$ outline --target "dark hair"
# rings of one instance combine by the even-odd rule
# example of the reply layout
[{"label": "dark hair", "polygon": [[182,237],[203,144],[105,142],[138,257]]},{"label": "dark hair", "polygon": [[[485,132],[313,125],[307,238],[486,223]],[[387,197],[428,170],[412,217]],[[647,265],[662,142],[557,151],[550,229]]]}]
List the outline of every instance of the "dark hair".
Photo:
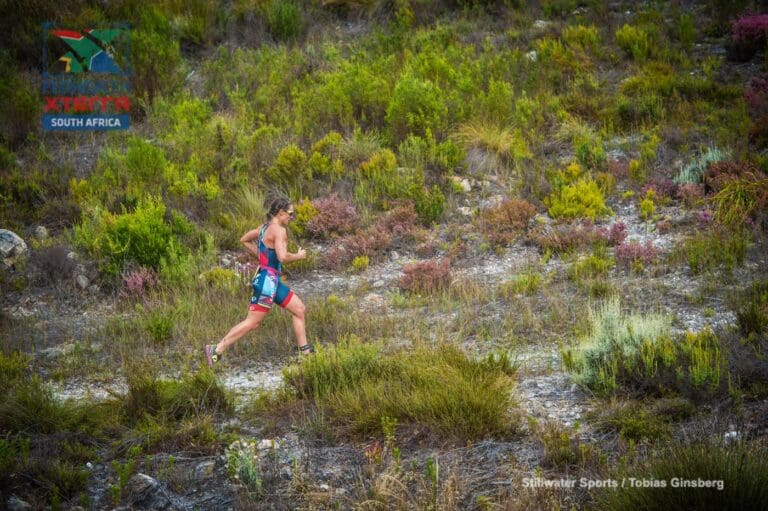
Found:
[{"label": "dark hair", "polygon": [[273,218],[281,211],[287,211],[292,202],[286,198],[277,198],[272,201],[269,207],[267,214],[267,220],[271,220]]}]

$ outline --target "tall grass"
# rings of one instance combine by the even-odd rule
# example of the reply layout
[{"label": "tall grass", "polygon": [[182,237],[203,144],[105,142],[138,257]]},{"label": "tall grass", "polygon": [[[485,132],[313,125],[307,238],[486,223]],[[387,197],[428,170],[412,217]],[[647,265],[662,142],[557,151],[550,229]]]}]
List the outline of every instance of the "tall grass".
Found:
[{"label": "tall grass", "polygon": [[314,399],[315,404],[330,417],[341,435],[379,432],[382,417],[396,418],[401,423],[413,423],[425,428],[434,434],[465,440],[508,434],[515,430],[517,421],[509,414],[513,405],[512,391],[515,368],[507,354],[489,356],[483,360],[472,360],[455,348],[445,344],[436,348],[418,347],[410,353],[403,351],[385,351],[381,344],[366,344],[352,337],[335,347],[323,350],[297,367],[287,368],[284,372],[285,381],[297,391],[299,396]]}]

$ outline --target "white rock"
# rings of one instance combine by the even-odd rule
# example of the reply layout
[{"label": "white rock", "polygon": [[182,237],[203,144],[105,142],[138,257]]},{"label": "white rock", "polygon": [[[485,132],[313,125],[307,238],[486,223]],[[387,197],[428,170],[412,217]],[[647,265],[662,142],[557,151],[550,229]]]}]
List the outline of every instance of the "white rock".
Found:
[{"label": "white rock", "polygon": [[324,483],[319,485],[319,489],[323,491],[329,491],[330,489],[329,485]]},{"label": "white rock", "polygon": [[261,439],[257,445],[257,446],[259,450],[264,450],[274,448],[276,444],[274,439]]},{"label": "white rock", "polygon": [[372,286],[374,288],[379,288],[384,287],[385,283],[384,280],[380,280],[382,279],[375,281]]},{"label": "white rock", "polygon": [[472,216],[472,212],[471,208],[464,206],[457,208],[457,211],[461,214],[466,217],[470,217]]},{"label": "white rock", "polygon": [[76,276],[76,282],[79,287],[84,290],[85,289],[89,286],[90,282],[88,278],[84,275],[81,274]]},{"label": "white rock", "polygon": [[399,253],[396,251],[392,251],[390,255],[392,261],[395,261],[399,259],[400,257]]},{"label": "white rock", "polygon": [[41,225],[36,227],[34,232],[35,236],[38,240],[43,240],[48,238],[49,234],[47,228]]},{"label": "white rock", "polygon": [[533,27],[540,30],[545,28],[549,25],[549,21],[539,19],[534,22]]},{"label": "white rock", "polygon": [[526,54],[526,58],[532,62],[536,62],[537,60],[537,53],[534,49]]},{"label": "white rock", "polygon": [[0,262],[7,268],[14,264],[15,261],[25,255],[27,251],[27,245],[22,238],[13,232],[5,229],[0,229]]}]

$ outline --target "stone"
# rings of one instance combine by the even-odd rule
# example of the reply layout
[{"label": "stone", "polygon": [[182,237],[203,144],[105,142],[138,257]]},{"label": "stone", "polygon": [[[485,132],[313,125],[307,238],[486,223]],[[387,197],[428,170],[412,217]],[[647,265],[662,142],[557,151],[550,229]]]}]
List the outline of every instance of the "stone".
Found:
[{"label": "stone", "polygon": [[159,482],[153,478],[143,473],[138,473],[131,478],[128,483],[126,488],[132,504],[141,509],[154,509],[161,510],[169,507],[170,501],[161,488]]},{"label": "stone", "polygon": [[259,441],[257,446],[259,450],[262,450],[271,449],[277,446],[277,443],[275,439],[263,439]]},{"label": "stone", "polygon": [[214,472],[216,462],[213,459],[208,461],[204,461],[198,464],[195,469],[195,475],[197,479],[206,479],[212,477]]},{"label": "stone", "polygon": [[66,256],[68,260],[75,261],[77,258],[76,253],[72,251],[69,251]]},{"label": "stone", "polygon": [[536,62],[537,60],[537,53],[534,49],[526,54],[526,58],[532,62]]},{"label": "stone", "polygon": [[84,290],[85,289],[89,286],[90,282],[88,278],[84,275],[81,274],[76,276],[76,282],[79,287]]},{"label": "stone", "polygon": [[47,228],[41,225],[35,228],[34,234],[37,240],[42,240],[46,239],[50,236],[49,235]]},{"label": "stone", "polygon": [[34,508],[28,503],[20,499],[15,496],[11,496],[7,501],[8,511],[24,511],[31,510]]},{"label": "stone", "polygon": [[324,483],[319,485],[319,489],[322,491],[328,491],[330,490],[330,486],[327,484]]},{"label": "stone", "polygon": [[385,283],[384,280],[380,280],[382,279],[375,281],[372,286],[374,288],[379,288],[384,287]]},{"label": "stone", "polygon": [[5,268],[9,268],[17,261],[25,256],[28,250],[27,245],[22,238],[13,232],[5,229],[0,229],[0,261]]},{"label": "stone", "polygon": [[548,21],[539,19],[534,22],[533,25],[534,28],[540,30],[544,29],[548,27],[549,23]]},{"label": "stone", "polygon": [[88,291],[92,294],[98,294],[100,291],[100,289],[98,285],[94,284],[89,286]]},{"label": "stone", "polygon": [[457,211],[461,214],[466,217],[470,217],[472,216],[472,212],[471,208],[464,206],[462,207],[457,208]]},{"label": "stone", "polygon": [[392,251],[390,254],[391,260],[394,261],[398,260],[400,257],[399,253],[396,251]]}]

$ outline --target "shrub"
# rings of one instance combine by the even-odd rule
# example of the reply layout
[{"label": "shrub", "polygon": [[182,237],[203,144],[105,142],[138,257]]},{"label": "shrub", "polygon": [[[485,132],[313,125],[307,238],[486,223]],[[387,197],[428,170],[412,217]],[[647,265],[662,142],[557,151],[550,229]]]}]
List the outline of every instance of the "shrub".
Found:
[{"label": "shrub", "polygon": [[681,200],[686,207],[691,208],[698,206],[704,197],[704,189],[703,185],[695,183],[686,183],[682,185],[681,184],[679,193]]},{"label": "shrub", "polygon": [[364,256],[359,256],[355,257],[352,261],[352,269],[357,272],[361,272],[367,269],[369,265],[369,257],[362,255]]},{"label": "shrub", "polygon": [[615,430],[622,439],[633,441],[649,440],[653,441],[669,437],[671,430],[669,423],[664,417],[654,413],[638,403],[630,401],[625,403],[618,403],[601,412],[593,423],[598,430]]},{"label": "shrub", "polygon": [[743,264],[746,254],[748,239],[745,234],[738,232],[728,232],[717,225],[710,228],[696,233],[683,241],[682,246],[677,251],[676,255],[687,261],[692,273],[710,272],[721,266],[727,271],[731,271],[738,265]]},{"label": "shrub", "polygon": [[168,19],[163,15],[157,7],[141,10],[141,17],[137,27],[131,30],[131,76],[134,94],[138,97],[145,97],[150,105],[156,95],[162,92],[171,92],[180,84],[179,65],[181,61],[179,42]]},{"label": "shrub", "polygon": [[636,61],[643,61],[650,53],[651,47],[648,33],[644,29],[625,24],[615,32],[617,44],[629,55]]},{"label": "shrub", "polygon": [[493,355],[479,361],[469,358],[454,347],[448,345],[404,351],[385,352],[380,344],[364,344],[355,338],[349,338],[326,350],[321,350],[299,366],[292,366],[283,371],[286,382],[297,391],[300,397],[312,399],[319,411],[332,420],[338,436],[354,433],[370,435],[382,433],[382,417],[396,418],[398,424],[414,424],[433,433],[463,441],[510,433],[517,427],[509,413],[512,403],[511,394],[502,390],[509,387],[515,370],[507,354]]},{"label": "shrub", "polygon": [[572,279],[576,282],[580,282],[587,278],[592,278],[606,275],[614,267],[614,262],[613,258],[607,255],[604,248],[598,246],[591,255],[576,262],[571,267],[569,273]]},{"label": "shrub", "polygon": [[411,75],[406,74],[399,79],[394,88],[391,99],[387,107],[385,119],[387,124],[392,131],[396,141],[402,141],[409,133],[423,136],[429,133],[437,135],[443,131],[448,114],[448,109],[443,98],[444,94],[439,87],[429,80],[423,80]]},{"label": "shrub", "polygon": [[301,6],[294,0],[285,1],[275,0],[270,0],[263,5],[265,16],[270,33],[279,41],[294,41],[301,33],[303,24]]},{"label": "shrub", "polygon": [[411,202],[401,202],[393,208],[385,213],[377,220],[372,229],[386,232],[396,241],[411,239],[417,223],[418,218],[414,206]]},{"label": "shrub", "polygon": [[266,172],[266,176],[275,184],[286,186],[292,186],[307,181],[311,181],[312,177],[311,169],[308,163],[306,154],[295,144],[291,144],[281,149],[274,163]]},{"label": "shrub", "polygon": [[744,92],[744,98],[747,105],[750,118],[754,121],[765,118],[768,114],[768,76],[761,74],[751,77]]},{"label": "shrub", "polygon": [[137,270],[122,273],[122,278],[123,286],[119,294],[123,298],[145,301],[149,294],[158,284],[158,278],[157,273],[153,270],[144,266],[140,266]]},{"label": "shrub", "polygon": [[375,227],[365,231],[359,230],[353,234],[346,236],[336,245],[327,250],[324,265],[329,268],[336,269],[347,267],[355,257],[361,256],[365,256],[372,260],[377,260],[386,249],[391,245],[392,239],[392,235],[383,229]]},{"label": "shrub", "polygon": [[398,282],[399,287],[403,290],[418,293],[429,293],[442,290],[447,289],[451,282],[450,261],[449,257],[439,261],[433,259],[404,265],[403,269],[404,275]]},{"label": "shrub", "polygon": [[616,258],[619,264],[625,268],[630,269],[639,270],[655,262],[659,254],[659,250],[654,244],[652,240],[646,240],[645,243],[634,241],[626,242],[622,243],[616,247],[615,252]]},{"label": "shrub", "polygon": [[359,222],[355,208],[346,199],[341,199],[335,194],[328,197],[313,200],[312,203],[315,213],[306,223],[306,228],[307,232],[316,237],[327,238],[334,234],[345,234],[353,231]]},{"label": "shrub", "polygon": [[683,168],[674,181],[680,185],[688,183],[701,183],[703,172],[713,163],[727,159],[730,153],[726,151],[722,151],[714,147],[710,147],[700,155],[698,158],[692,161]]},{"label": "shrub", "polygon": [[763,279],[753,283],[750,287],[738,294],[734,306],[740,333],[746,338],[755,335],[764,335],[768,328],[768,280]]},{"label": "shrub", "polygon": [[594,53],[598,53],[601,40],[598,29],[593,25],[588,26],[580,25],[573,25],[565,27],[563,31],[562,38],[568,45],[580,47],[581,49],[588,50]]},{"label": "shrub", "polygon": [[0,63],[6,71],[0,81],[0,96],[4,98],[0,108],[0,144],[7,145],[12,148],[17,146],[27,139],[28,134],[38,125],[41,99],[28,79],[16,73],[16,63],[8,60],[3,52],[0,56]]},{"label": "shrub", "polygon": [[615,245],[621,243],[626,236],[626,225],[622,222],[615,222],[608,228],[596,226],[588,221],[574,222],[576,223],[550,226],[535,226],[529,233],[528,240],[535,244],[543,251],[549,251],[557,253],[567,252],[598,244],[606,244]]},{"label": "shrub", "polygon": [[305,237],[307,233],[307,224],[319,213],[313,202],[306,199],[303,199],[293,206],[297,217],[290,223],[289,227],[294,234],[301,238]]},{"label": "shrub", "polygon": [[721,160],[708,165],[707,169],[702,173],[702,183],[704,186],[704,192],[708,195],[714,193],[719,192],[727,181],[747,175],[759,175],[764,173],[753,162],[745,161]]},{"label": "shrub", "polygon": [[30,263],[37,271],[45,284],[50,285],[54,285],[72,277],[77,265],[75,261],[68,257],[69,248],[59,245],[48,247],[43,247],[33,253],[30,259]]},{"label": "shrub", "polygon": [[115,276],[121,273],[125,264],[130,262],[157,270],[161,269],[163,261],[167,263],[185,257],[189,251],[180,244],[176,234],[178,227],[166,223],[165,218],[166,209],[161,200],[152,198],[139,202],[134,212],[115,215],[95,209],[89,218],[85,218],[82,224],[75,227],[74,232],[76,242],[98,260],[101,268],[106,274]]},{"label": "shrub", "polygon": [[653,198],[658,200],[663,203],[678,198],[680,194],[680,186],[671,179],[664,178],[659,180],[653,180],[645,184],[641,189],[639,193],[639,197],[646,197],[649,191],[653,192],[654,196]]},{"label": "shrub", "polygon": [[206,288],[212,288],[231,292],[236,290],[240,286],[241,279],[235,271],[228,269],[219,267],[215,267],[201,273],[198,280]]},{"label": "shrub", "polygon": [[524,199],[511,198],[505,200],[482,211],[478,219],[481,231],[490,242],[499,245],[506,245],[510,243],[520,234],[526,232],[530,221],[536,213],[535,207]]},{"label": "shrub", "polygon": [[720,189],[711,199],[714,206],[715,219],[722,224],[735,229],[740,229],[746,227],[756,227],[764,230],[768,225],[768,176],[755,169],[750,171],[744,171],[740,177],[728,177],[720,178],[717,185]]},{"label": "shrub", "polygon": [[614,214],[605,204],[603,195],[596,182],[590,179],[580,179],[576,183],[562,187],[559,191],[553,193],[545,200],[550,216],[557,218],[573,219],[578,218],[587,218],[594,220],[598,217]]},{"label": "shrub", "polygon": [[768,30],[768,14],[761,14],[757,15],[745,15],[739,18],[732,23],[731,37],[727,49],[727,54],[729,59],[739,61],[749,61],[759,50],[764,49],[766,42],[766,30]]},{"label": "shrub", "polygon": [[656,196],[656,192],[651,189],[647,190],[639,204],[640,208],[640,218],[646,221],[650,220],[655,213],[655,206],[654,199]]},{"label": "shrub", "polygon": [[621,312],[619,299],[614,297],[605,302],[599,310],[590,309],[591,331],[578,348],[563,350],[562,355],[566,368],[573,373],[576,382],[604,395],[612,394],[619,390],[634,394],[645,392],[659,394],[671,389],[696,397],[713,394],[724,389],[728,371],[726,359],[717,336],[707,328],[698,333],[686,332],[678,342],[671,338],[669,319],[658,315],[625,315]]},{"label": "shrub", "polygon": [[[666,481],[666,485],[660,488],[638,484],[600,490],[595,495],[597,510],[621,510],[634,511],[642,509],[663,509],[671,511],[679,511],[691,509],[711,509],[734,510],[749,508],[753,502],[759,502],[768,497],[768,488],[764,483],[768,474],[768,450],[760,443],[735,442],[731,443],[709,440],[686,445],[677,443],[671,444],[660,453],[619,469],[613,476],[618,480],[633,478],[638,481]],[[703,480],[711,481],[715,486],[710,488],[684,485],[680,483],[692,482],[697,485]]]}]

